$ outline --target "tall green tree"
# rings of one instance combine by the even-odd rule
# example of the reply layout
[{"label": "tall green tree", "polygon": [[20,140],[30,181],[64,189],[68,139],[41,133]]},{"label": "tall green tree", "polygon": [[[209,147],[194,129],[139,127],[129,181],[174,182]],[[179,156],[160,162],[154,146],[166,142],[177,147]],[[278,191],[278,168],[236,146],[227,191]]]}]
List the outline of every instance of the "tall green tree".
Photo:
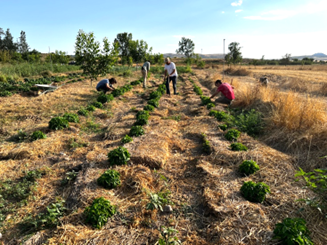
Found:
[{"label": "tall green tree", "polygon": [[[119,53],[119,54],[121,58],[130,56],[130,41],[132,41],[132,35],[131,33],[123,32],[125,33],[121,33],[117,34],[116,39],[115,37],[114,43],[118,43]],[[129,58],[125,58],[127,59]]]},{"label": "tall green tree", "polygon": [[3,41],[2,36],[5,35],[5,34],[2,28],[0,28],[0,50],[4,49],[3,48]]},{"label": "tall green tree", "polygon": [[226,62],[230,64],[231,63],[235,65],[236,64],[242,61],[242,53],[240,52],[241,48],[239,43],[235,42],[233,42],[229,44],[228,48],[230,52],[225,56],[225,58]]},{"label": "tall green tree", "polygon": [[52,53],[46,57],[46,62],[50,62],[51,61],[53,63],[64,64],[68,64],[70,58],[69,55],[65,54],[67,53],[63,51],[60,51],[56,50],[55,53]]},{"label": "tall green tree", "polygon": [[191,58],[194,54],[194,50],[195,46],[194,42],[190,39],[188,38],[182,37],[181,41],[179,43],[179,47],[176,51],[176,53],[184,55],[187,58]]},{"label": "tall green tree", "polygon": [[2,43],[3,49],[6,49],[7,50],[16,52],[17,48],[17,45],[18,44],[14,43],[12,34],[10,33],[10,29],[8,28],[5,33],[4,40],[3,38]]},{"label": "tall green tree", "polygon": [[112,47],[107,38],[103,39],[102,49],[100,49],[100,42],[95,40],[94,34],[93,32],[87,33],[80,29],[76,38],[75,47],[75,55],[76,63],[80,65],[84,72],[86,74],[90,77],[92,86],[92,81],[97,79],[99,75],[106,75],[109,71],[110,66],[116,64],[118,57],[118,45],[116,42]]},{"label": "tall green tree", "polygon": [[134,62],[139,63],[145,61],[147,57],[148,52],[151,53],[152,49],[151,47],[148,51],[148,44],[143,40],[135,40],[137,41],[131,40],[129,44],[130,48],[130,55],[132,58]]},{"label": "tall green tree", "polygon": [[29,47],[26,40],[26,33],[23,31],[21,31],[18,44],[18,52],[22,54],[27,52],[29,51]]}]

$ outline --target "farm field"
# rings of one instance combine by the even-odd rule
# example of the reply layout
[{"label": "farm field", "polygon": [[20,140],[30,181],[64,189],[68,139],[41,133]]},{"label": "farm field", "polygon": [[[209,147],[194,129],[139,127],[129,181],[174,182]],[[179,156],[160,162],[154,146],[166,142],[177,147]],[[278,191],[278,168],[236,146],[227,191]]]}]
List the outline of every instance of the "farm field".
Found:
[{"label": "farm field", "polygon": [[[194,90],[196,84],[206,97],[211,95],[214,80],[221,77],[222,68],[218,66],[214,68],[198,69],[194,68],[192,73],[181,73],[178,80],[178,95],[169,97],[164,94],[160,98],[158,107],[149,112],[148,124],[143,126],[144,134],[132,137],[133,141],[123,144],[120,140],[128,135],[138,116],[153,94],[163,84],[160,75],[153,73],[148,80],[149,87],[145,91],[140,84],[132,85],[129,90],[99,107],[87,110],[88,106],[97,101],[98,93],[86,78],[66,84],[55,91],[37,97],[18,94],[0,98],[0,144],[1,214],[0,219],[3,244],[156,244],[164,227],[172,227],[179,232],[175,234],[183,244],[278,244],[277,240],[272,240],[275,224],[288,217],[305,219],[314,244],[327,244],[327,222],[319,212],[296,200],[313,196],[312,192],[302,188],[303,184],[295,182],[294,175],[300,166],[305,169],[325,166],[326,160],[319,158],[326,153],[326,139],[325,94],[321,91],[326,81],[327,70],[303,70],[259,68],[251,68],[248,76],[224,76],[229,82],[233,77],[236,97],[234,108],[256,109],[262,112],[267,125],[262,135],[253,137],[242,132],[237,140],[247,147],[248,151],[233,151],[229,140],[225,136],[226,132],[219,127],[224,123],[209,114],[210,110],[227,111],[226,107],[216,103],[209,109]],[[94,228],[85,222],[85,210],[98,197],[103,197],[116,206],[117,212],[101,229]],[[271,192],[263,203],[248,202],[239,191],[245,181],[263,182],[269,186]],[[289,125],[290,119],[280,118],[283,109],[291,114],[290,109],[283,107],[272,96],[273,92],[282,101],[286,97],[289,105],[301,107],[304,103],[311,114],[300,113],[303,118],[314,118],[299,125]],[[121,184],[115,188],[108,190],[98,184],[97,180],[108,169],[119,171]],[[79,114],[79,120],[60,130],[49,129],[49,120],[67,113]],[[111,165],[107,153],[123,145],[130,154],[130,161],[125,165]],[[237,171],[244,160],[255,160],[261,168],[257,173],[244,177]],[[128,77],[117,76],[118,88],[140,79],[140,71],[135,71]],[[270,79],[272,88],[257,88],[257,79],[266,74]],[[40,221],[52,203],[57,207],[48,223]],[[29,135],[38,130],[45,134],[46,138],[32,141]],[[160,205],[164,210],[149,207],[157,203],[154,199],[159,196],[163,197]],[[297,85],[301,81],[308,83],[307,89]],[[275,87],[282,87],[281,95],[274,91]],[[280,114],[271,114],[271,108],[278,109]],[[80,115],[81,108],[86,109],[88,115]],[[164,208],[168,203],[171,208]]]}]

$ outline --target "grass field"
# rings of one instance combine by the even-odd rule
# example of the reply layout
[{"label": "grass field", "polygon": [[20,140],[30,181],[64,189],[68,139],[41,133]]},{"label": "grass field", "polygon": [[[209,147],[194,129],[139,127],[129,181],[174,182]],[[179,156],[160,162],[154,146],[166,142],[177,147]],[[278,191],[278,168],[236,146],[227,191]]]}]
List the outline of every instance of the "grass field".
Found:
[{"label": "grass field", "polygon": [[[247,76],[222,76],[222,66],[208,64],[205,69],[192,68],[192,72],[183,67],[178,80],[178,95],[169,97],[165,94],[160,98],[158,107],[151,112],[147,124],[143,125],[144,134],[125,144],[121,142],[136,121],[138,111],[142,110],[162,82],[159,68],[155,69],[148,80],[148,89],[144,90],[141,85],[136,85],[130,90],[84,116],[79,115],[79,122],[72,122],[66,129],[52,130],[47,126],[52,118],[69,113],[75,113],[97,100],[98,93],[87,79],[62,86],[54,92],[35,97],[16,94],[9,97],[0,97],[0,195],[0,227],[3,244],[105,244],[156,244],[164,227],[172,227],[178,231],[175,235],[184,244],[278,244],[272,238],[275,225],[288,217],[305,219],[314,244],[327,244],[327,222],[317,209],[313,209],[295,200],[314,196],[313,192],[294,182],[294,175],[299,166],[306,170],[325,166],[326,160],[318,157],[326,155],[326,98],[321,89],[326,82],[327,70],[312,67],[304,70],[299,67],[249,67]],[[237,141],[248,147],[248,151],[231,151],[231,142],[225,138],[226,132],[219,128],[223,123],[214,118],[193,89],[196,84],[207,97],[214,91],[214,82],[218,77],[230,82],[232,78],[236,96],[232,108],[253,109],[263,114],[264,126],[262,134],[252,137],[242,131]],[[118,207],[117,212],[100,230],[86,223],[84,210],[98,197],[103,197]],[[263,203],[254,203],[246,200],[239,191],[243,183],[250,180],[267,183],[272,191]],[[97,179],[108,169],[119,171],[121,184],[115,188],[109,190],[97,185]],[[120,146],[124,146],[130,153],[128,164],[111,166],[107,154]],[[244,177],[237,171],[243,160],[255,160],[261,168],[257,173]],[[119,87],[141,78],[140,71],[132,71],[125,76],[115,74]],[[170,205],[172,209],[163,213],[159,208],[150,209],[158,196],[162,197],[160,206]],[[271,80],[268,88],[258,86],[258,77],[265,75]],[[46,134],[46,138],[32,141],[30,136],[36,129]],[[226,106],[214,103],[213,110],[228,112]],[[56,211],[46,211],[50,204],[57,204]],[[64,208],[59,204],[65,200]],[[303,82],[308,89],[303,89]]]}]

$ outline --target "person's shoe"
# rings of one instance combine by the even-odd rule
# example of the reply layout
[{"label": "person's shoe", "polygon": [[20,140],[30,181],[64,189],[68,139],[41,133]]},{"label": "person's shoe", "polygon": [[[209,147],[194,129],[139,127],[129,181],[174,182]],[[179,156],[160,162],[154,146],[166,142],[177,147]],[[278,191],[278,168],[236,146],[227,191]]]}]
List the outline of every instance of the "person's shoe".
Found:
[{"label": "person's shoe", "polygon": [[177,93],[174,93],[174,95],[179,95],[178,91]]}]

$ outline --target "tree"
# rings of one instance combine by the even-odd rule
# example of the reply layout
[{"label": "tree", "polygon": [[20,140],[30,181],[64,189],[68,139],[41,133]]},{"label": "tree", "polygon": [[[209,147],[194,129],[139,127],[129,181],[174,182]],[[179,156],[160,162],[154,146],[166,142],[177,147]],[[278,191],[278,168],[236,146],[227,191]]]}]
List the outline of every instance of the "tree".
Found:
[{"label": "tree", "polygon": [[287,52],[283,57],[282,55],[281,63],[284,65],[286,65],[290,63],[290,60],[291,54],[287,54]]},{"label": "tree", "polygon": [[18,45],[18,52],[22,54],[27,52],[29,51],[29,47],[26,40],[26,33],[23,31],[21,31],[19,40]]},{"label": "tree", "polygon": [[2,28],[0,28],[0,50],[3,49],[3,42],[2,35],[6,35],[5,34]]},{"label": "tree", "polygon": [[195,48],[194,42],[190,39],[183,37],[179,43],[179,49],[176,50],[176,53],[184,55],[187,58],[191,58],[194,54],[194,46]]},{"label": "tree", "polygon": [[229,44],[228,48],[230,52],[225,56],[225,59],[227,63],[231,64],[231,63],[235,65],[237,63],[241,62],[242,60],[242,56],[240,51],[241,49],[241,47],[239,47],[240,44],[236,42],[233,42]]},{"label": "tree", "polygon": [[[117,34],[116,39],[115,37],[114,43],[116,43],[118,44],[119,54],[122,60],[123,60],[123,57],[129,57],[130,55],[130,41],[132,41],[132,35],[131,33],[123,32],[125,33],[121,33]],[[128,58],[124,59],[127,63]]]},{"label": "tree", "polygon": [[130,52],[130,56],[131,56],[134,62],[138,63],[146,60],[148,52],[148,53],[151,53],[152,49],[151,47],[148,51],[148,44],[144,41],[142,40],[138,41],[140,40],[133,41],[132,39],[129,43]]},{"label": "tree", "polygon": [[109,42],[107,38],[103,38],[103,50],[100,49],[100,42],[95,40],[94,33],[92,32],[87,34],[83,30],[79,30],[78,34],[76,38],[75,47],[75,55],[76,63],[80,65],[86,75],[87,74],[90,78],[92,87],[92,81],[97,79],[98,75],[106,75],[109,71],[110,66],[116,64],[118,55],[118,43],[116,43],[111,47]]},{"label": "tree", "polygon": [[3,40],[2,41],[3,50],[4,49],[11,51],[14,51],[14,53],[17,49],[17,44],[13,42],[13,37],[10,32],[9,28],[8,28],[5,34],[5,36]]},{"label": "tree", "polygon": [[46,62],[50,62],[51,61],[53,63],[64,64],[68,64],[70,57],[65,53],[67,52],[61,51],[56,50],[55,53],[52,53],[46,57]]}]

